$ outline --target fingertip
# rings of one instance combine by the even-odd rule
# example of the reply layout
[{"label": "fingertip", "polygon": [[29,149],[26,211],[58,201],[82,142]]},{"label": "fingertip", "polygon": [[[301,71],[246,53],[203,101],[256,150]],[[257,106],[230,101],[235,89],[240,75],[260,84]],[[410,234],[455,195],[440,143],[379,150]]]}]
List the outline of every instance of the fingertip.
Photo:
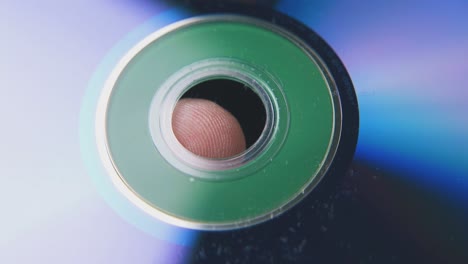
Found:
[{"label": "fingertip", "polygon": [[172,124],[174,133],[179,142],[187,149],[193,153],[200,156],[217,159],[230,157],[238,154],[242,152],[246,149],[246,143],[244,134],[240,125],[236,118],[228,111],[214,102],[204,99],[181,99],[177,104],[174,110]]}]

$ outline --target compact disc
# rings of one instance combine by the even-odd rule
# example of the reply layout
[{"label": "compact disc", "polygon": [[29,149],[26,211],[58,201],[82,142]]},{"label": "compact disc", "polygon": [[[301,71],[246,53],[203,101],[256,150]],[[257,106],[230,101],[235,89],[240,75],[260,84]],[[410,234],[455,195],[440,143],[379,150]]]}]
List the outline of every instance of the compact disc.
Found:
[{"label": "compact disc", "polygon": [[[468,58],[467,1],[425,2],[392,1],[387,3],[334,1],[328,2],[266,0],[158,1],[153,0],[91,1],[3,1],[0,10],[0,26],[2,33],[0,75],[0,117],[4,125],[1,131],[0,165],[2,169],[0,263],[181,263],[468,263],[468,151],[467,64]],[[246,151],[220,160],[194,156],[175,141],[170,128],[171,113],[180,98],[208,98],[226,106],[240,121],[242,129],[247,128]],[[220,94],[204,84],[230,86]]]},{"label": "compact disc", "polygon": [[[169,25],[151,34],[131,49],[112,72],[102,90],[95,120],[97,144],[102,161],[113,181],[129,200],[151,215],[174,225],[197,229],[235,229],[272,219],[297,203],[313,189],[328,172],[335,158],[350,161],[357,138],[357,104],[351,83],[346,72],[330,48],[313,33],[292,19],[271,10],[257,10],[253,13],[243,12],[239,9],[229,10],[225,8],[199,16],[194,16]],[[221,159],[209,159],[191,153],[179,143],[172,129],[173,110],[181,97],[194,86],[209,81],[225,79],[241,82],[256,93],[265,109],[265,124],[259,139],[247,150],[235,156]],[[343,150],[335,157],[340,145],[347,147],[345,158]],[[219,96],[223,96],[223,87],[219,87]]]}]

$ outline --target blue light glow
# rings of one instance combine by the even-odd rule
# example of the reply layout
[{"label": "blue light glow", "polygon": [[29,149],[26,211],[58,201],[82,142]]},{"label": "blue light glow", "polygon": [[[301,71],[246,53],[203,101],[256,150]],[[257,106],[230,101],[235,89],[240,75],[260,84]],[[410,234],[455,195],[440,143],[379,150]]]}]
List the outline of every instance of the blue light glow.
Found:
[{"label": "blue light glow", "polygon": [[405,175],[407,181],[428,187],[441,195],[450,194],[456,201],[468,201],[468,105],[466,101],[468,94],[468,78],[464,73],[468,72],[468,37],[467,18],[464,11],[468,9],[467,1],[451,1],[446,3],[394,1],[389,4],[349,1],[339,1],[331,3],[310,4],[306,1],[281,1],[278,5],[279,9],[294,16],[314,29],[328,41],[342,59],[351,74],[359,98],[361,125],[356,158],[395,172]]}]

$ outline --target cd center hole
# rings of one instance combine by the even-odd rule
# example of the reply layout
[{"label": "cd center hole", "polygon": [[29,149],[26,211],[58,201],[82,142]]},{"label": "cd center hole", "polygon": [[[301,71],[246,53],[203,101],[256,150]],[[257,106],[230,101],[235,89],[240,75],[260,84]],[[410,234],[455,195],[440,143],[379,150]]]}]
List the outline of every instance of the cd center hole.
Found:
[{"label": "cd center hole", "polygon": [[200,83],[194,86],[182,95],[175,108],[172,118],[172,128],[177,139],[186,149],[199,156],[214,159],[224,159],[240,154],[253,145],[260,137],[266,125],[266,110],[260,96],[244,83],[228,79],[212,79]]}]

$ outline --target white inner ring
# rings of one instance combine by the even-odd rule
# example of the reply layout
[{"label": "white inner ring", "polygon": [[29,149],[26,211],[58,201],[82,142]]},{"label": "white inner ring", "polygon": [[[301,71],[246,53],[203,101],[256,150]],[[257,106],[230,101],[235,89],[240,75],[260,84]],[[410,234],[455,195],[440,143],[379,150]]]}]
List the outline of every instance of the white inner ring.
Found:
[{"label": "white inner ring", "polygon": [[[151,135],[156,147],[171,164],[177,166],[182,162],[194,169],[209,171],[215,171],[231,169],[242,166],[251,160],[264,150],[272,136],[276,122],[276,118],[273,103],[268,92],[264,87],[265,84],[259,82],[255,77],[257,74],[255,69],[241,62],[229,59],[220,58],[201,61],[186,67],[172,75],[158,90],[154,97],[150,108],[149,119],[149,124]],[[199,83],[215,79],[229,79],[243,83],[255,92],[260,98],[265,108],[266,114],[265,126],[260,136],[255,143],[245,151],[235,156],[222,159],[212,159],[196,155],[184,147],[176,137],[172,128],[172,116],[176,105],[182,96],[186,92]],[[179,161],[175,162],[174,158]]]}]

